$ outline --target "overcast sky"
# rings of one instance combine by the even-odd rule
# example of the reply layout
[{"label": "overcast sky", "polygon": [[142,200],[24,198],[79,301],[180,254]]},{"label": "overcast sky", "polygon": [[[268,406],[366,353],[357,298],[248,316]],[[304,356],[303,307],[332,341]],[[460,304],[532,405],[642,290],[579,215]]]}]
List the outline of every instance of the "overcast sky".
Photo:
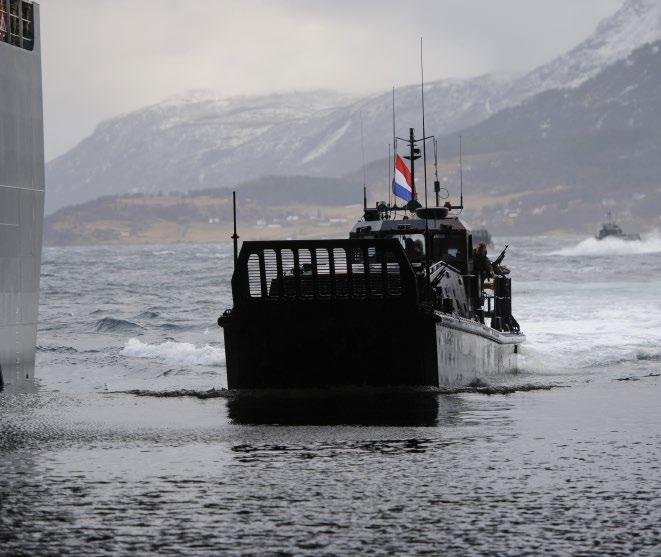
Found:
[{"label": "overcast sky", "polygon": [[91,132],[99,121],[193,88],[215,89],[226,95],[265,93],[301,89],[329,88],[352,93],[368,93],[418,81],[418,37],[424,36],[426,80],[476,75],[488,72],[524,71],[549,60],[580,42],[593,31],[600,19],[616,11],[624,0],[156,0],[41,0],[45,123],[47,160],[65,152]]}]

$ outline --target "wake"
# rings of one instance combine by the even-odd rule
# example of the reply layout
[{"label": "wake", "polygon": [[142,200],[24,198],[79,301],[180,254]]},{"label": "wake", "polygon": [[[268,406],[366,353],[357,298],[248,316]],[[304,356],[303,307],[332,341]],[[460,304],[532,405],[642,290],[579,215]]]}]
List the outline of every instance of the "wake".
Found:
[{"label": "wake", "polygon": [[603,240],[598,240],[594,238],[585,239],[575,246],[564,248],[550,253],[550,255],[556,255],[572,257],[579,256],[600,256],[639,255],[646,254],[661,253],[661,236],[658,231],[657,231],[643,237],[642,241],[628,241],[617,238],[607,238]]},{"label": "wake", "polygon": [[222,349],[206,345],[198,347],[191,343],[168,341],[158,344],[146,344],[135,338],[131,338],[119,354],[126,357],[158,360],[169,365],[191,366],[200,365],[204,366],[221,367],[225,365],[225,355]]}]

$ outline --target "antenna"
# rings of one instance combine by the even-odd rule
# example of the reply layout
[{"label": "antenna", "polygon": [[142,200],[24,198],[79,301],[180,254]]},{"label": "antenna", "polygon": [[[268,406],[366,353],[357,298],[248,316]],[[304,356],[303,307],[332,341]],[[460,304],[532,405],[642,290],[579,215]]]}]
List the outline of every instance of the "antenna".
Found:
[{"label": "antenna", "polygon": [[366,179],[365,153],[364,146],[363,123],[362,110],[359,111],[360,119],[361,141],[362,162],[363,180],[364,211],[367,209]]},{"label": "antenna", "polygon": [[428,208],[427,181],[426,149],[426,146],[425,113],[424,94],[424,78],[423,55],[423,38],[420,36],[420,59],[421,81],[421,95],[422,117],[422,130],[423,152],[424,181],[425,197],[425,208]]},{"label": "antenna", "polygon": [[[389,200],[391,199],[390,193],[393,189],[393,185],[395,168],[397,156],[397,142],[396,131],[395,108],[395,88],[393,85],[392,90],[392,115],[393,137],[393,167],[392,165],[393,173],[393,179],[390,183]],[[396,206],[396,199],[394,199],[394,203]]]},{"label": "antenna", "polygon": [[[426,141],[427,141],[425,125],[424,83],[423,48],[423,38],[421,35],[420,40],[420,60],[421,82],[421,97],[422,119],[422,131],[423,153],[424,180],[425,200],[425,210],[428,206],[427,169],[426,156]],[[429,255],[430,249],[428,218],[425,218],[425,256],[426,278],[426,284],[429,295],[431,290],[430,279],[430,259]]]},{"label": "antenna", "polygon": [[437,146],[437,141],[435,137],[433,138],[434,158],[435,179],[434,183],[435,199],[435,204],[437,208],[439,206],[440,184],[438,177],[438,169]]},{"label": "antenna", "polygon": [[460,177],[460,204],[459,208],[463,210],[463,173],[462,150],[462,137],[460,134],[459,139],[459,155]]},{"label": "antenna", "polygon": [[233,234],[231,237],[233,241],[234,259],[234,269],[236,269],[237,262],[238,256],[238,241],[239,237],[237,233],[236,198],[236,191],[232,191],[233,215]]}]

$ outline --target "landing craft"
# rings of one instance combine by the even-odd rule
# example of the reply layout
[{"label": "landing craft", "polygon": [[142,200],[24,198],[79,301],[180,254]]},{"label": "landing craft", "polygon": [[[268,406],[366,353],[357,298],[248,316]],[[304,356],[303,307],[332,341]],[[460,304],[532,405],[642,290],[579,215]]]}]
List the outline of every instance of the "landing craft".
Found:
[{"label": "landing craft", "polygon": [[516,372],[518,348],[525,339],[511,310],[511,280],[500,263],[505,253],[494,264],[493,283],[484,284],[485,276],[476,271],[477,255],[474,251],[472,235],[457,214],[463,209],[463,193],[460,205],[439,206],[439,181],[435,180],[436,206],[423,208],[417,200],[413,162],[421,156],[417,145],[428,138],[416,139],[412,128],[407,139],[410,168],[396,155],[392,191],[407,204],[380,202],[369,208],[364,200],[364,213],[346,239],[329,240],[245,242],[237,253],[238,234],[234,233],[235,268],[232,280],[233,305],[217,321],[224,330],[228,383],[230,389],[337,387],[348,386],[418,386],[447,387],[462,386],[489,375]]}]

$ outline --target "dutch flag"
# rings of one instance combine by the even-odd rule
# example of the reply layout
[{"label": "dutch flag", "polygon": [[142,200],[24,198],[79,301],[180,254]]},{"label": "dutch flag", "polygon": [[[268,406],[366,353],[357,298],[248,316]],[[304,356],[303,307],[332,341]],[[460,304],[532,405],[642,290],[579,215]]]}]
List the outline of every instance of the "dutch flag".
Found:
[{"label": "dutch flag", "polygon": [[412,183],[411,174],[408,168],[400,156],[396,156],[394,177],[392,187],[394,195],[407,202],[411,201],[414,197]]}]

